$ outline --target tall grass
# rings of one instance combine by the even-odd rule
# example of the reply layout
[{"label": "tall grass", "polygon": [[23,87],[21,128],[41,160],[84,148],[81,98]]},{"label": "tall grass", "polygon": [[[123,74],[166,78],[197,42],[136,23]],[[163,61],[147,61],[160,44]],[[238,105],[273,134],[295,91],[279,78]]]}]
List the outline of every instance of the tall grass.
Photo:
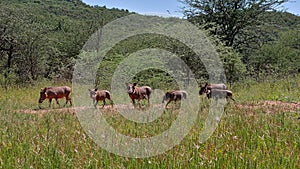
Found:
[{"label": "tall grass", "polygon": [[[0,110],[6,110],[27,109],[37,109],[38,107],[38,101],[40,94],[40,89],[49,86],[54,86],[67,85],[72,86],[72,84],[60,81],[59,82],[49,81],[43,81],[35,84],[28,85],[24,86],[10,86],[6,88],[4,88],[0,87]],[[45,100],[43,104],[48,107],[48,100]],[[56,102],[52,102],[53,106],[55,106]]]},{"label": "tall grass", "polygon": [[271,77],[266,78],[264,81],[260,82],[255,81],[251,79],[240,82],[232,86],[233,90],[234,91],[236,96],[240,102],[251,101],[255,101],[272,100],[288,102],[299,102],[300,100],[300,75],[296,75],[294,76],[288,76],[284,79],[275,79]]},{"label": "tall grass", "polygon": [[[300,112],[287,112],[283,109],[280,113],[272,114],[266,113],[266,107],[255,109],[249,109],[238,107],[232,102],[228,104],[218,127],[212,136],[205,143],[199,143],[200,135],[208,110],[208,102],[203,97],[199,114],[195,124],[188,134],[181,143],[163,154],[152,157],[139,159],[122,157],[108,152],[97,145],[83,130],[76,116],[69,110],[62,112],[56,109],[43,114],[24,114],[19,109],[36,109],[39,89],[46,84],[38,84],[33,87],[15,87],[6,90],[5,95],[1,95],[0,126],[0,168],[127,168],[300,168],[300,132]],[[283,101],[299,102],[299,92],[293,88],[281,90],[287,84],[299,86],[299,81],[278,80],[278,81],[258,83],[254,82],[236,84],[232,89],[238,102],[242,102],[266,100],[276,100],[276,96],[283,94],[289,98]],[[110,110],[103,112],[108,122],[120,132],[132,136],[142,137],[151,136],[161,132],[171,126],[177,115],[177,110],[169,109],[163,113],[161,117],[149,125],[126,121],[122,116],[115,113],[110,114]],[[254,95],[256,90],[260,95]]]}]

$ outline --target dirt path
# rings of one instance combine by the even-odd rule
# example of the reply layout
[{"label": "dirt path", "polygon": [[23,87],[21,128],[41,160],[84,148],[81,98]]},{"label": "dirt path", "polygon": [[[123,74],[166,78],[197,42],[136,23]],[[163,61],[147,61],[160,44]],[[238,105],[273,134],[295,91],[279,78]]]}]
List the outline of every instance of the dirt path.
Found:
[{"label": "dirt path", "polygon": [[[26,109],[12,110],[12,111],[21,113],[34,114],[42,114],[55,112],[58,113],[68,113],[75,114],[77,110],[78,111],[88,109],[90,109],[94,110],[94,107],[92,106],[89,107],[87,106],[83,107],[68,107],[56,108],[38,109]],[[121,109],[128,109],[126,110],[134,109],[134,107],[133,105],[117,104],[119,105],[114,105],[112,109],[111,105],[106,105],[103,109],[101,105],[97,107],[98,109],[104,112],[117,112]],[[156,108],[162,107],[162,105],[160,104],[151,105]]]},{"label": "dirt path", "polygon": [[272,114],[283,112],[300,112],[300,102],[294,102],[290,103],[279,101],[266,101],[262,102],[257,102],[242,104],[236,104],[235,106],[240,109],[245,109],[246,111],[253,112],[253,110],[258,109],[266,109],[266,112]]},{"label": "dirt path", "polygon": [[[252,102],[240,104],[233,104],[235,107],[244,111],[252,113],[256,109],[262,109],[266,110],[267,113],[272,113],[272,114],[276,113],[285,112],[300,112],[300,102],[294,103],[289,103],[278,101],[266,101],[262,102],[256,102],[250,103]],[[74,107],[64,108],[44,109],[33,109],[13,110],[13,111],[22,113],[35,114],[42,114],[54,112],[59,113],[67,113],[76,114],[76,111],[80,110],[89,109],[94,109],[92,106],[90,107]],[[131,105],[119,104],[120,105],[115,105],[112,109],[110,105],[108,105],[103,108],[100,106],[97,107],[102,111],[107,112],[118,112],[119,109],[133,109],[135,108]],[[156,105],[151,105],[157,108],[162,107],[162,105],[160,104],[154,104]]]}]

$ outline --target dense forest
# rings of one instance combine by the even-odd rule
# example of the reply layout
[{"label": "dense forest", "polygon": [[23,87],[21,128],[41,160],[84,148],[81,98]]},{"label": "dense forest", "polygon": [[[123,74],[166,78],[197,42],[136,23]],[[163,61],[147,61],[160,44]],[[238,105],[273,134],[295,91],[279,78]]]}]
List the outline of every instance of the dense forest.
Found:
[{"label": "dense forest", "polygon": [[36,0],[5,0],[0,2],[0,53],[1,57],[0,64],[0,79],[2,85],[35,81],[42,78],[53,79],[71,79],[73,66],[77,57],[85,42],[89,37],[93,33],[102,25],[115,19],[129,14],[127,10],[109,9],[105,7],[92,7],[85,4],[80,1],[64,0],[55,1],[53,0],[42,1]]},{"label": "dense forest", "polygon": [[[107,23],[118,18],[128,15],[133,13],[125,9],[108,9],[104,6],[89,6],[78,0],[1,0],[0,5],[0,83],[3,86],[14,84],[24,84],[44,79],[57,80],[71,80],[75,62],[78,58],[84,44],[93,33]],[[259,80],[267,76],[283,76],[291,74],[298,74],[300,70],[300,17],[287,12],[275,11],[267,11],[260,14],[256,24],[246,26],[236,37],[232,42],[228,43],[223,37],[211,35],[211,28],[216,28],[210,23],[199,24],[199,29],[205,30],[219,53],[223,62],[227,79],[230,83],[246,78],[252,78]],[[191,53],[187,48],[168,38],[157,36],[150,36],[153,38],[147,38],[148,34],[140,37],[132,37],[131,42],[123,42],[111,52],[109,62],[115,61],[114,64],[103,65],[108,72],[103,71],[99,71],[99,77],[104,83],[109,81],[109,71],[113,69],[119,61],[118,59],[125,57],[130,52],[145,48],[144,43],[155,47],[161,44],[165,44],[163,48],[182,56],[183,60],[191,67],[197,79],[207,79],[206,73],[201,71],[202,64],[189,63],[189,57]],[[150,79],[155,77],[157,81],[161,82],[163,78],[168,81],[169,79],[165,77],[160,78],[164,73],[157,70],[152,70],[145,79]],[[194,23],[198,18],[188,16],[188,20]],[[175,49],[173,44],[178,44]],[[112,65],[111,69],[108,65]]]}]

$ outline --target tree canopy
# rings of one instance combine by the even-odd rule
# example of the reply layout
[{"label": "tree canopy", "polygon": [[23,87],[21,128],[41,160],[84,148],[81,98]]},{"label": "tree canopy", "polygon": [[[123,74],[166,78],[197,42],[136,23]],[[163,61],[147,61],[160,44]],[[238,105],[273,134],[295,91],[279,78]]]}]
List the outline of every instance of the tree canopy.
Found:
[{"label": "tree canopy", "polygon": [[25,0],[21,1],[17,0],[2,0],[0,3],[0,68],[0,82],[3,84],[34,81],[40,78],[47,78],[51,79],[56,78],[67,79],[71,79],[74,62],[88,37],[93,33],[102,25],[115,19],[129,14],[128,10],[110,9],[103,7],[96,6],[92,7],[85,4],[78,0],[72,1],[65,0],[55,1]]},{"label": "tree canopy", "polygon": [[[261,15],[268,11],[273,10],[277,7],[288,0],[223,0],[219,1],[213,0],[184,0],[182,1],[186,6],[184,12],[188,19],[194,22],[201,24],[206,24],[206,29],[210,28],[211,33],[218,36],[225,44],[227,46],[233,46],[237,36],[245,28],[250,25],[252,26],[258,24]],[[212,26],[215,29],[211,29]]]},{"label": "tree canopy", "polygon": [[[293,61],[293,63],[297,63],[299,55],[295,54],[297,53],[295,48],[291,48],[288,44],[297,44],[298,38],[300,37],[297,36],[300,23],[300,17],[286,12],[276,10],[283,4],[289,0],[224,0],[220,1],[210,0],[181,0],[184,5],[183,11],[189,21],[208,31],[211,36],[217,38],[226,46],[231,48],[240,55],[240,58],[247,69],[247,75],[258,77],[259,72],[265,72],[264,75],[294,73],[298,72],[299,66],[287,66],[288,61]],[[283,39],[285,37],[293,37],[294,41],[288,42],[284,46]],[[234,73],[230,73],[229,77],[233,77]]]}]

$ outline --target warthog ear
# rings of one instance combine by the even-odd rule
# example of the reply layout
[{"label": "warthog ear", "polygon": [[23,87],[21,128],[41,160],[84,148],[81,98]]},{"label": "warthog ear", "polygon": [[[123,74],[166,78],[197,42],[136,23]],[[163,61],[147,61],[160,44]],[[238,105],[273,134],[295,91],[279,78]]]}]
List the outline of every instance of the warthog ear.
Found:
[{"label": "warthog ear", "polygon": [[90,92],[93,90],[89,89],[87,90]]},{"label": "warthog ear", "polygon": [[41,88],[41,91],[39,92],[46,92],[47,88],[46,86],[45,88]]},{"label": "warthog ear", "polygon": [[94,91],[97,91],[99,89],[95,88]]},{"label": "warthog ear", "polygon": [[125,85],[128,86],[130,84],[126,82],[125,81]]}]

